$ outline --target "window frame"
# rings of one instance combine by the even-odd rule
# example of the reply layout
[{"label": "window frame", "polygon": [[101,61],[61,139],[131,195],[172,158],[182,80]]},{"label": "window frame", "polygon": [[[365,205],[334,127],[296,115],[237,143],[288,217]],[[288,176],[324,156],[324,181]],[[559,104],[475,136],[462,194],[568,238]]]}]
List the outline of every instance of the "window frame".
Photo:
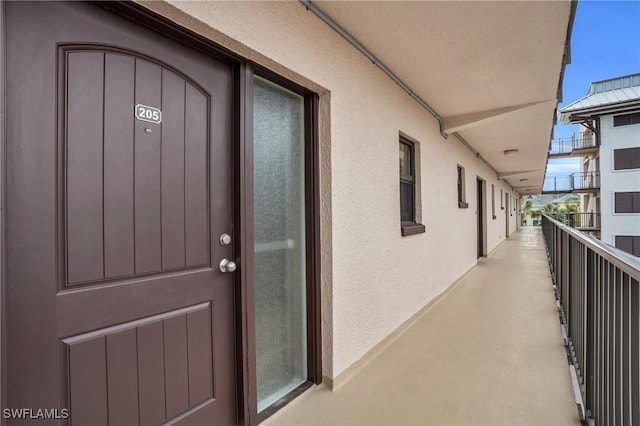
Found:
[{"label": "window frame", "polygon": [[[426,232],[426,229],[424,225],[418,222],[417,213],[417,204],[416,189],[418,185],[418,180],[416,168],[416,143],[403,136],[399,136],[399,151],[402,152],[402,146],[408,147],[409,159],[408,157],[409,169],[409,175],[403,175],[401,168],[399,171],[400,195],[400,210],[401,236],[408,236]],[[403,195],[402,184],[411,184],[411,202],[412,208],[411,215],[411,221],[403,220]]]},{"label": "window frame", "polygon": [[[640,169],[640,147],[631,147],[627,148],[623,148],[613,149],[613,171],[621,171],[636,170]],[[618,154],[621,156],[628,153],[627,158],[628,156],[630,164],[629,167],[621,166],[620,164],[622,161],[616,158]],[[636,164],[634,164],[634,160],[636,160]]]},{"label": "window frame", "polygon": [[464,209],[468,208],[468,204],[466,201],[466,179],[465,168],[459,164],[457,164],[457,171],[456,175],[457,187],[457,194],[458,208]]},{"label": "window frame", "polygon": [[[640,214],[640,191],[621,191],[619,192],[613,192],[613,210],[614,214],[621,214],[625,215],[632,214]],[[619,203],[619,197],[622,198],[623,196],[627,196],[631,198],[628,201],[631,207],[629,211],[619,211],[619,205],[628,200],[620,199]]]},{"label": "window frame", "polygon": [[[320,176],[319,151],[319,95],[311,90],[297,84],[262,66],[248,62],[240,64],[238,73],[243,80],[236,89],[247,118],[240,122],[244,145],[239,144],[236,153],[241,164],[241,175],[247,178],[237,201],[240,215],[241,231],[251,235],[243,238],[247,241],[241,247],[245,250],[237,257],[245,259],[244,266],[240,271],[246,286],[246,291],[251,293],[251,300],[246,306],[247,336],[255,336],[255,282],[253,278],[255,262],[253,250],[254,213],[253,192],[254,143],[253,132],[254,84],[255,76],[303,97],[304,107],[303,117],[304,135],[304,212],[305,264],[306,352],[307,374],[306,380],[279,400],[261,411],[257,411],[257,400],[252,400],[247,408],[257,423],[261,423],[299,396],[307,389],[322,382],[322,350],[320,268],[320,191],[319,180]],[[250,374],[247,392],[250,396],[257,395],[255,346],[245,356]]]},{"label": "window frame", "polygon": [[[633,256],[640,257],[640,235],[614,235],[614,246],[618,249]],[[624,239],[631,239],[631,251],[627,251],[627,250],[619,246],[618,239]]]},{"label": "window frame", "polygon": [[[640,112],[636,112],[634,113],[620,114],[612,117],[612,127],[621,127],[640,124]],[[626,118],[629,117],[629,123],[619,123],[622,118]],[[618,121],[618,123],[615,122]]]}]

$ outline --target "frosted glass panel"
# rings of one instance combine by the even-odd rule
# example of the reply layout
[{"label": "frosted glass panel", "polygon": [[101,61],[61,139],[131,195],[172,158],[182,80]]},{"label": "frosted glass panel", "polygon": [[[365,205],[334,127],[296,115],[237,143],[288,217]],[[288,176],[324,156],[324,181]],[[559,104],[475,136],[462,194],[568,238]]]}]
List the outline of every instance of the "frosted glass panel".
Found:
[{"label": "frosted glass panel", "polygon": [[258,411],[262,411],[305,381],[307,377],[306,328],[304,186],[304,103],[302,97],[256,76],[254,83],[254,186],[255,260],[256,349]]}]

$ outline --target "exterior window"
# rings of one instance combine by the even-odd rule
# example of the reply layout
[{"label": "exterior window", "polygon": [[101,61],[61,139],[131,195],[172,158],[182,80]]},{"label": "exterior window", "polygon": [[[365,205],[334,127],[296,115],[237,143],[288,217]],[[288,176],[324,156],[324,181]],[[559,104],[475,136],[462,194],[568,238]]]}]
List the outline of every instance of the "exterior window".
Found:
[{"label": "exterior window", "polygon": [[501,209],[502,210],[504,210],[504,202],[503,191],[501,188],[500,193]]},{"label": "exterior window", "polygon": [[465,168],[459,165],[457,167],[457,190],[458,208],[468,208],[468,203],[466,202],[465,181]]},{"label": "exterior window", "polygon": [[615,213],[640,213],[640,192],[620,192],[614,194],[615,198]]},{"label": "exterior window", "polygon": [[425,232],[425,226],[416,222],[416,190],[415,151],[415,144],[403,138],[400,138],[399,149],[400,194],[401,233],[404,236]]},{"label": "exterior window", "polygon": [[495,220],[497,216],[496,217],[495,210],[495,187],[492,183],[491,188],[491,194],[492,212],[492,219],[494,219]]},{"label": "exterior window", "polygon": [[640,113],[633,113],[631,114],[627,114],[615,116],[613,118],[613,126],[616,127],[636,124],[640,124]]},{"label": "exterior window", "polygon": [[636,169],[640,168],[640,147],[633,147],[635,148],[617,149],[614,150],[614,170],[621,170]]},{"label": "exterior window", "polygon": [[615,246],[620,249],[633,255],[640,257],[640,236],[615,236]]}]

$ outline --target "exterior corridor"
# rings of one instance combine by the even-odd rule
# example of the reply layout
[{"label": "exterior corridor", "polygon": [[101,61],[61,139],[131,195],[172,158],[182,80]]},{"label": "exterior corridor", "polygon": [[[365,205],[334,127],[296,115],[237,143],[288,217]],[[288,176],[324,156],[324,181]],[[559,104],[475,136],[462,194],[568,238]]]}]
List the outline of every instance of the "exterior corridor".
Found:
[{"label": "exterior corridor", "polygon": [[514,234],[454,285],[446,295],[418,314],[411,325],[388,345],[374,355],[333,393],[324,385],[312,389],[262,424],[275,425],[574,425],[580,424],[572,389],[568,365],[562,339],[541,228],[524,228]]}]

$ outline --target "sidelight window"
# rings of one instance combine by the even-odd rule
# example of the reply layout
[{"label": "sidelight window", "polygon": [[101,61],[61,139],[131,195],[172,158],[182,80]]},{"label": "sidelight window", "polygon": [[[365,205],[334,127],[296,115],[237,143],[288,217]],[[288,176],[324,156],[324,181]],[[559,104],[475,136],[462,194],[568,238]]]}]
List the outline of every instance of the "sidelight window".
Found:
[{"label": "sidelight window", "polygon": [[309,383],[313,366],[308,353],[309,341],[313,341],[313,336],[309,334],[308,300],[309,282],[308,240],[307,236],[305,175],[307,159],[305,97],[267,80],[256,76],[253,87],[253,156],[254,264],[257,410],[263,418],[272,412],[275,402],[288,397],[302,385]]}]

